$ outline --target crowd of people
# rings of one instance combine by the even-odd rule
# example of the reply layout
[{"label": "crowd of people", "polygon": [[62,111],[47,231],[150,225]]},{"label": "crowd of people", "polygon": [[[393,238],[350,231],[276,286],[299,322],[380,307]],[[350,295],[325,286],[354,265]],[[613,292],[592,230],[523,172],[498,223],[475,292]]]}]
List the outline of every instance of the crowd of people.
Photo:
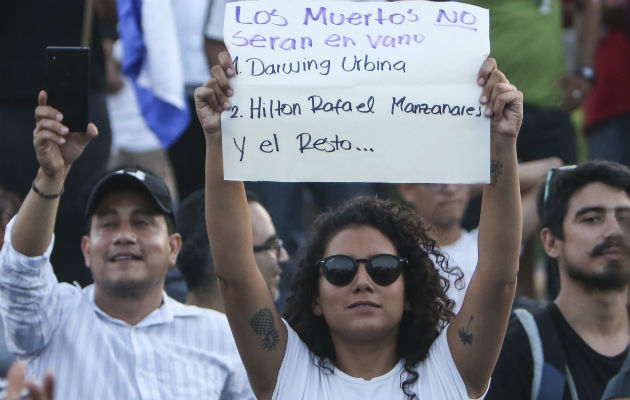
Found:
[{"label": "crowd of people", "polygon": [[[6,399],[341,399],[630,399],[630,146],[630,8],[628,0],[468,1],[490,9],[492,53],[481,66],[476,65],[480,105],[490,122],[492,176],[488,185],[405,183],[400,184],[243,182],[223,180],[221,113],[230,109],[235,71],[222,39],[223,0],[163,0],[160,15],[177,40],[182,71],[182,86],[191,122],[166,146],[142,115],[131,78],[122,74],[120,48],[128,38],[116,30],[117,13],[115,0],[77,0],[53,9],[43,3],[38,15],[19,3],[0,6],[13,16],[1,48],[17,49],[15,60],[0,63],[0,80],[8,84],[0,96],[2,172],[0,179],[0,370],[6,381]],[[90,122],[84,132],[68,132],[62,112],[49,105],[36,59],[47,45],[76,45],[91,43]],[[587,153],[579,156],[573,113],[583,114]],[[18,20],[20,14],[39,19],[28,34]],[[541,263],[547,275],[542,291],[536,279]],[[534,263],[525,262],[532,243],[536,254]],[[565,34],[569,25],[576,36],[567,42]]]}]

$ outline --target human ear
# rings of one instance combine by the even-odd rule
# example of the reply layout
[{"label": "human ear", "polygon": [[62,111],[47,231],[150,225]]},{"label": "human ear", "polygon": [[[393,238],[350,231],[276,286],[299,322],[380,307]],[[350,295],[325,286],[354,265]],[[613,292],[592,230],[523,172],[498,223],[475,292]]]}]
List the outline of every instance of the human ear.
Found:
[{"label": "human ear", "polygon": [[322,312],[321,307],[319,301],[319,297],[318,297],[314,300],[312,310],[313,308],[313,314],[320,317],[322,316]]},{"label": "human ear", "polygon": [[90,260],[91,242],[89,237],[87,236],[83,236],[81,240],[81,250],[83,254],[85,264],[89,269],[90,267]]},{"label": "human ear", "polygon": [[169,256],[169,261],[171,267],[176,265],[177,256],[181,248],[182,243],[182,239],[180,233],[174,233],[169,236],[169,247],[170,251]]},{"label": "human ear", "polygon": [[540,233],[541,241],[543,245],[545,251],[550,258],[557,259],[560,253],[561,240],[555,237],[549,228],[543,228]]}]

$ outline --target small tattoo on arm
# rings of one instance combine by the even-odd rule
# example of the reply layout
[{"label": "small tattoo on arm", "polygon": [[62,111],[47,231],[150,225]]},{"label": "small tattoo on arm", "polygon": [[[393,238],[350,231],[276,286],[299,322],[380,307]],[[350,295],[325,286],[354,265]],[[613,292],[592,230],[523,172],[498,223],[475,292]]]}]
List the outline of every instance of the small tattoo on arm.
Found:
[{"label": "small tattoo on arm", "polygon": [[502,170],[503,164],[501,161],[497,160],[491,160],[491,164],[490,169],[491,180],[490,185],[495,186],[498,181],[499,176],[502,174]]},{"label": "small tattoo on arm", "polygon": [[279,333],[274,324],[274,317],[270,308],[263,308],[256,313],[250,320],[250,325],[253,331],[258,335],[262,335],[263,337],[261,346],[265,350],[270,351],[274,351],[279,342]]},{"label": "small tattoo on arm", "polygon": [[473,338],[473,334],[468,332],[471,323],[473,319],[473,316],[471,316],[467,325],[466,328],[460,328],[458,332],[459,336],[461,340],[464,345],[472,345]]}]

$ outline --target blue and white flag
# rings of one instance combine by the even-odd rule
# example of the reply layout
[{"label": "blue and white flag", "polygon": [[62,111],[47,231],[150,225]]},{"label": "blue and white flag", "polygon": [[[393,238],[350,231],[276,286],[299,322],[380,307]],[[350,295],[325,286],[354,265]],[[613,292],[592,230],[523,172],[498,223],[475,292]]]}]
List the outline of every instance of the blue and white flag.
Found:
[{"label": "blue and white flag", "polygon": [[155,132],[164,148],[170,147],[187,127],[190,121],[190,112],[186,101],[184,81],[176,27],[170,0],[117,0],[118,14],[118,32],[123,45],[122,70],[133,82],[140,109],[149,127]]}]

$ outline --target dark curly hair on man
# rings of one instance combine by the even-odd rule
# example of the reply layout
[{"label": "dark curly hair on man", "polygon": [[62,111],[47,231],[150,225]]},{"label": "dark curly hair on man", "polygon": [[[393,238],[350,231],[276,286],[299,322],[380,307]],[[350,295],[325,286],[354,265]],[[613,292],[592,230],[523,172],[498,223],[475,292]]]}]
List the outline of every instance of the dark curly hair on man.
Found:
[{"label": "dark curly hair on man", "polygon": [[444,256],[437,250],[435,241],[429,237],[420,219],[412,209],[389,200],[382,200],[372,197],[358,197],[342,204],[339,208],[321,215],[316,218],[306,251],[292,282],[293,295],[289,298],[284,316],[290,325],[318,358],[318,367],[332,374],[336,356],[328,325],[324,317],[313,314],[313,306],[318,295],[320,272],[317,262],[322,257],[329,242],[338,232],[349,227],[370,226],[380,231],[392,242],[399,256],[407,258],[408,262],[403,269],[404,285],[406,306],[399,326],[396,348],[398,358],[403,359],[406,376],[400,387],[410,400],[418,397],[408,388],[419,379],[415,367],[427,357],[430,346],[453,317],[453,301],[446,296],[450,281],[439,272],[436,265],[448,274],[462,277],[461,269],[449,266]]}]

